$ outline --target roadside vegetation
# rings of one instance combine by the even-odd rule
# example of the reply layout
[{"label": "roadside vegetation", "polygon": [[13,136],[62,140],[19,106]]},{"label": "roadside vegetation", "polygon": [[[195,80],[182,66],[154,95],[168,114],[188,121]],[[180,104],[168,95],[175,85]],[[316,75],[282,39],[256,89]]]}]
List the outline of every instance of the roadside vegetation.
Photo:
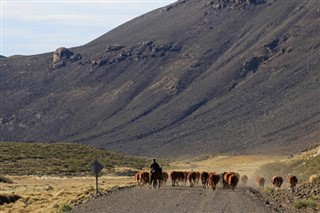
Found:
[{"label": "roadside vegetation", "polygon": [[[147,167],[150,163],[150,159],[144,158],[133,157],[85,145],[62,143],[51,144],[41,143],[29,143],[7,142],[0,142],[0,167],[1,175],[36,175],[40,176],[44,175],[59,176],[81,176],[92,175],[90,168],[90,166],[96,158],[104,166],[101,175],[117,171],[120,168],[131,168],[128,170],[139,170]],[[3,180],[0,176],[0,181]]]},{"label": "roadside vegetation", "polygon": [[310,176],[315,175],[320,175],[320,154],[319,152],[320,146],[316,146],[318,147],[313,147],[298,154],[294,156],[288,158],[284,160],[281,160],[263,165],[257,170],[257,174],[264,177],[269,180],[273,176],[277,175],[285,177],[285,178],[290,174],[297,176],[300,182],[304,182],[309,180]]}]

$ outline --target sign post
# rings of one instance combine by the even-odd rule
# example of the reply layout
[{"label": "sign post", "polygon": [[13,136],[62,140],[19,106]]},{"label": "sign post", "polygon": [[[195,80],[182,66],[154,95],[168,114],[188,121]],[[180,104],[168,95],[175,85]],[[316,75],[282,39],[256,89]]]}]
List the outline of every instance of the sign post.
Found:
[{"label": "sign post", "polygon": [[90,168],[91,166],[91,171],[95,174],[96,178],[96,194],[98,194],[99,193],[98,188],[98,175],[101,171],[103,169],[103,165],[101,165],[101,163],[97,160],[96,160],[91,164]]}]

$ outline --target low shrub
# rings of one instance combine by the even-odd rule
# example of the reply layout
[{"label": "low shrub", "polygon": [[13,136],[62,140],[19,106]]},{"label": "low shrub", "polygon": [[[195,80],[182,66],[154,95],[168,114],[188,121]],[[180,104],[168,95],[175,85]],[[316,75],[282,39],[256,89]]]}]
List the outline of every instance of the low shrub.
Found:
[{"label": "low shrub", "polygon": [[7,183],[13,183],[13,181],[8,178],[4,177],[5,176],[0,176],[0,182]]},{"label": "low shrub", "polygon": [[72,210],[72,207],[66,204],[63,204],[59,209],[57,212],[58,213],[68,212],[68,211]]},{"label": "low shrub", "polygon": [[294,208],[299,209],[308,207],[312,208],[316,208],[317,205],[315,201],[311,199],[303,199],[305,200],[300,200],[294,203]]}]

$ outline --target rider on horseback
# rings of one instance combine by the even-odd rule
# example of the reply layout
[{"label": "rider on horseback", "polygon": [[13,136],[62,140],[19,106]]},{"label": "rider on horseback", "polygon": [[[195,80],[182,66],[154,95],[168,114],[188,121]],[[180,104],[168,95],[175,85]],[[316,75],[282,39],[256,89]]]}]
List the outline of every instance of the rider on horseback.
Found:
[{"label": "rider on horseback", "polygon": [[156,159],[153,159],[153,163],[150,166],[150,179],[149,184],[151,189],[153,184],[153,188],[154,186],[155,188],[158,181],[158,186],[160,189],[160,182],[162,179],[162,169],[156,161]]},{"label": "rider on horseback", "polygon": [[151,168],[150,172],[151,174],[157,172],[161,174],[162,172],[162,170],[158,163],[157,164],[156,159],[153,159],[153,162],[150,166],[150,170]]}]

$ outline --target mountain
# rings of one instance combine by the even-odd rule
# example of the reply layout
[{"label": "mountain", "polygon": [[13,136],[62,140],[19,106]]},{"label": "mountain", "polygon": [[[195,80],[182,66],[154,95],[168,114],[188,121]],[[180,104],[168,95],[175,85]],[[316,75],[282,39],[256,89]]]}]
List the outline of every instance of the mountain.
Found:
[{"label": "mountain", "polygon": [[320,1],[244,0],[182,0],[138,17],[120,26],[83,46],[71,48],[59,48],[54,52],[30,56],[14,56],[1,59],[0,83],[1,141],[48,142],[56,142],[60,141],[87,144],[136,155],[175,157],[215,153],[291,153],[320,142],[320,35]]}]

